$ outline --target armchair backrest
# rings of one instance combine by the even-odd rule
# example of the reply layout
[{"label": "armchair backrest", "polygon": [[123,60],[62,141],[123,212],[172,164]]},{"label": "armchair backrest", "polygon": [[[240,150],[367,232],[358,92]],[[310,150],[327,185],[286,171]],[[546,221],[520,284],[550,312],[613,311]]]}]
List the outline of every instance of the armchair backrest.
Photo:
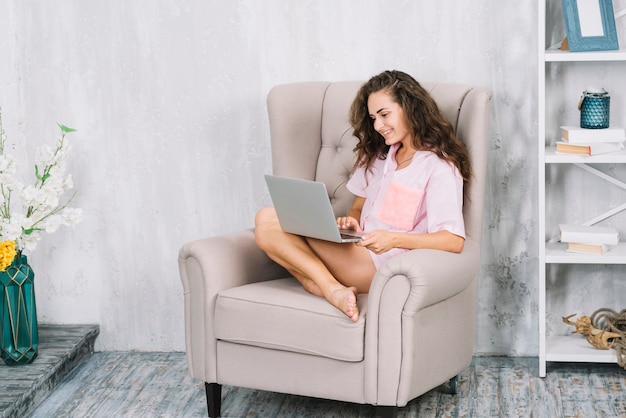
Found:
[{"label": "armchair backrest", "polygon": [[[268,96],[268,109],[270,128],[273,172],[278,175],[320,181],[325,184],[336,215],[346,213],[353,201],[353,197],[346,187],[355,159],[354,148],[357,142],[349,122],[350,105],[363,82],[359,81],[341,82],[304,82],[278,85],[271,90]],[[481,240],[484,201],[488,136],[488,110],[491,94],[488,89],[456,84],[423,82],[422,86],[429,91],[468,149],[474,174],[464,206],[464,216],[467,236],[477,242]]]}]

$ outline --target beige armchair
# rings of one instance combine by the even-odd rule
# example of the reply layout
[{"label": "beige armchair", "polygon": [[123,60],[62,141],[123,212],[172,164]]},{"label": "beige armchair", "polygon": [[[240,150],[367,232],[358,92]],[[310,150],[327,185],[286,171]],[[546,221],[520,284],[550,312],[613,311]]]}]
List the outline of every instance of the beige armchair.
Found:
[{"label": "beige armchair", "polygon": [[[431,93],[469,149],[474,172],[464,210],[467,238],[462,254],[431,250],[413,250],[393,258],[381,267],[374,277],[369,294],[358,295],[360,318],[354,323],[324,299],[309,294],[284,270],[269,259],[255,244],[252,229],[187,243],[179,252],[180,274],[184,288],[186,348],[191,376],[205,382],[209,416],[220,416],[221,384],[380,406],[383,414],[392,416],[411,400],[449,380],[454,393],[458,374],[468,367],[472,359],[477,281],[479,271],[491,92],[484,88],[442,83],[421,83]],[[268,102],[274,174],[325,182],[335,213],[342,214],[348,210],[353,198],[345,187],[354,161],[353,149],[356,142],[348,121],[348,110],[362,82],[304,82],[277,86],[269,93]]]}]

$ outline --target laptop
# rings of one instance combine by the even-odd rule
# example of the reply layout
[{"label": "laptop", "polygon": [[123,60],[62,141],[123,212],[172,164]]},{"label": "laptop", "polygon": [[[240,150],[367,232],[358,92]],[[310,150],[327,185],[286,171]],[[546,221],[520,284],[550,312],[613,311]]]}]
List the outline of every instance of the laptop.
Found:
[{"label": "laptop", "polygon": [[364,234],[353,231],[339,230],[333,210],[324,183],[312,181],[265,174],[266,183],[282,229],[286,232],[298,235],[340,243],[351,242],[359,242]]}]

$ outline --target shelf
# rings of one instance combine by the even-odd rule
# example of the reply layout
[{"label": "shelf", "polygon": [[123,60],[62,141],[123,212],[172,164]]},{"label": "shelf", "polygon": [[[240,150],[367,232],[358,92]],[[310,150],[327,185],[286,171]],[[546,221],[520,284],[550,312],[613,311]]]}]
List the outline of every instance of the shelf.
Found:
[{"label": "shelf", "polygon": [[559,49],[549,49],[545,51],[545,62],[590,62],[613,61],[626,61],[626,50],[622,49],[613,51],[580,52],[563,51]]},{"label": "shelf", "polygon": [[545,163],[626,163],[626,149],[620,151],[597,155],[592,156],[576,155],[557,153],[556,154],[554,146],[546,147],[545,154]]},{"label": "shelf", "polygon": [[590,254],[566,252],[567,244],[559,242],[546,242],[545,262],[551,264],[600,264],[604,265],[613,264],[626,264],[626,242],[621,242],[615,247],[609,251],[603,254]]},{"label": "shelf", "polygon": [[614,349],[604,350],[597,349],[589,344],[582,335],[572,335],[570,336],[553,336],[547,337],[546,346],[546,361],[557,362],[582,362],[605,363],[617,363],[617,356]]},{"label": "shelf", "polygon": [[[555,135],[555,125],[564,123],[562,119],[564,112],[563,105],[574,93],[568,80],[596,76],[600,70],[601,79],[622,85],[626,59],[626,46],[614,51],[573,52],[560,50],[560,41],[566,35],[561,27],[563,23],[562,4],[561,0],[537,0],[538,23],[537,110],[538,132],[538,191],[537,195],[538,217],[537,221],[539,260],[538,287],[539,356],[539,377],[546,377],[546,362],[618,363],[615,350],[599,350],[592,346],[580,335],[549,336],[547,331],[552,315],[548,308],[559,309],[548,304],[556,295],[561,303],[573,302],[569,293],[574,286],[551,288],[548,274],[571,280],[585,277],[586,265],[603,270],[605,265],[614,266],[601,273],[603,277],[610,276],[613,283],[626,278],[626,274],[613,275],[617,269],[620,273],[626,264],[626,238],[605,254],[592,254],[567,252],[567,243],[560,243],[556,235],[550,235],[556,226],[555,213],[547,213],[553,205],[556,199],[561,198],[561,192],[554,195],[549,192],[558,187],[562,193],[573,193],[580,201],[574,209],[584,213],[578,206],[586,206],[586,200],[595,198],[588,195],[587,184],[565,190],[570,185],[565,175],[569,173],[568,164],[595,178],[593,184],[600,183],[626,191],[626,180],[621,179],[623,166],[618,166],[626,163],[626,150],[591,156],[555,153],[555,142],[561,139]],[[599,196],[588,209],[594,213],[595,217],[584,221],[584,225],[594,225],[618,213],[626,213],[626,201],[617,203]],[[589,290],[583,287],[577,291],[591,297]],[[615,122],[624,123],[624,115],[620,115]],[[626,16],[626,9],[618,12],[619,16]],[[606,212],[597,214],[598,207]]]}]

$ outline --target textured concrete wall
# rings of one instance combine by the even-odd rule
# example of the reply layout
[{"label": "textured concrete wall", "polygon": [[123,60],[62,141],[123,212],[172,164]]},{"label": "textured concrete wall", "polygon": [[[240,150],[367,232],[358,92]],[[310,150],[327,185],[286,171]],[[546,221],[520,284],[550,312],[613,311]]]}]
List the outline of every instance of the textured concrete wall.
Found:
[{"label": "textured concrete wall", "polygon": [[[265,100],[268,90],[275,84],[294,81],[364,79],[385,69],[402,69],[422,80],[457,82],[488,86],[494,91],[483,267],[481,279],[476,351],[518,355],[537,352],[536,113],[536,2],[480,0],[470,2],[375,0],[326,1],[175,1],[158,0],[126,1],[60,0],[55,2],[6,0],[0,6],[0,100],[8,139],[17,143],[24,159],[31,158],[35,147],[57,136],[56,121],[75,128],[72,170],[78,194],[75,205],[85,209],[85,220],[75,228],[46,236],[30,259],[36,271],[39,314],[41,322],[101,324],[97,350],[184,350],[182,289],[176,263],[177,251],[185,241],[252,226],[254,211],[269,201],[261,175],[271,170]],[[572,97],[584,89],[585,83],[573,86]]]}]

